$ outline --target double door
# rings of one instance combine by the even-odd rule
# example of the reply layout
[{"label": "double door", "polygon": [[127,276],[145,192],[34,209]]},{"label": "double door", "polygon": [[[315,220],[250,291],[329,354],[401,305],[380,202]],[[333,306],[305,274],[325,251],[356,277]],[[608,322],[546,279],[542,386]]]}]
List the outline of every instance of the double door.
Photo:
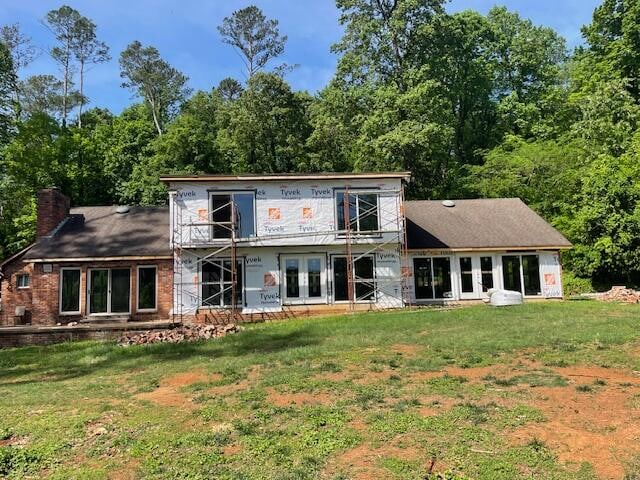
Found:
[{"label": "double door", "polygon": [[282,257],[283,296],[285,303],[295,304],[326,303],[326,259],[324,255],[295,255]]},{"label": "double door", "polygon": [[88,298],[89,314],[98,315],[103,314],[119,314],[130,313],[131,281],[131,273],[129,268],[117,268],[115,269],[93,269],[89,270]]}]

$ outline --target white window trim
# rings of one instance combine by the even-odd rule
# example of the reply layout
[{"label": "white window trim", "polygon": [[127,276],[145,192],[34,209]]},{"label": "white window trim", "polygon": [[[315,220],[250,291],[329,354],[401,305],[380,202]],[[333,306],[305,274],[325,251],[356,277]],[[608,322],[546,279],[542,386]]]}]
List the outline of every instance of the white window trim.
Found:
[{"label": "white window trim", "polygon": [[[310,254],[284,254],[280,256],[281,274],[282,281],[281,283],[282,291],[281,296],[283,305],[295,305],[324,304],[328,304],[328,288],[327,275],[328,273],[326,253]],[[321,258],[321,297],[308,297],[308,278],[307,259]],[[300,287],[300,297],[288,297],[286,290],[287,286],[286,281],[286,261],[292,259],[299,260],[299,281],[302,280]]]},{"label": "white window trim", "polygon": [[[17,274],[16,275],[16,288],[20,290],[26,290],[31,288],[31,277],[29,274],[25,273],[19,273]],[[27,279],[28,284],[25,286],[20,286],[19,279],[22,277],[26,277]]]},{"label": "white window trim", "polygon": [[[138,265],[136,268],[136,312],[145,313],[153,313],[158,311],[158,269],[157,265]],[[139,308],[140,304],[140,269],[148,269],[151,268],[155,269],[155,291],[154,298],[155,302],[155,307],[150,309],[146,308],[143,309]]]},{"label": "white window trim", "polygon": [[[214,191],[209,191],[208,205],[207,210],[209,218],[206,220],[210,223],[213,223],[212,213],[213,215],[212,202],[214,196],[229,196],[231,197],[236,194],[243,194],[252,195],[253,205],[253,222],[254,232],[253,236],[247,237],[238,237],[237,239],[243,238],[254,239],[258,237],[257,211],[256,192],[255,190],[219,190]],[[210,240],[216,242],[226,242],[230,241],[230,238],[217,238],[213,236],[213,225],[210,225]]]},{"label": "white window trim", "polygon": [[[354,278],[354,296],[355,298],[355,287],[358,282],[355,278],[355,259],[358,259],[368,257],[372,259],[373,273],[374,276],[373,281],[373,296],[370,300],[364,299],[359,300],[354,298],[354,304],[370,304],[377,303],[379,296],[377,275],[376,268],[376,256],[373,254],[368,254],[364,255],[357,253],[351,253],[354,260],[352,263],[353,269],[352,277]],[[330,256],[331,297],[331,299],[334,304],[347,304],[351,302],[348,300],[335,300],[335,287],[334,264],[334,258],[347,258],[347,255],[343,254],[334,254]],[[369,283],[367,282],[361,281],[358,283]]]},{"label": "white window trim", "polygon": [[[417,256],[413,256],[411,260],[411,265],[413,273],[414,285],[413,284],[414,292],[414,296],[417,303],[441,302],[444,301],[452,301],[456,300],[456,293],[454,289],[454,264],[453,259],[456,257],[449,255],[421,255]],[[424,259],[431,259],[431,276],[432,290],[434,297],[432,298],[417,298],[417,293],[415,290],[416,273],[414,259]],[[435,297],[435,289],[433,285],[434,281],[433,260],[437,258],[444,258],[449,260],[450,279],[451,291],[451,297]]]},{"label": "white window trim", "polygon": [[[80,315],[82,311],[82,269],[79,267],[62,267],[59,271],[59,315],[64,316]],[[63,311],[62,307],[63,275],[63,271],[79,271],[80,275],[80,279],[78,289],[79,303],[77,311]]]},{"label": "white window trim", "polygon": [[[86,273],[87,277],[86,303],[87,307],[87,316],[94,316],[131,315],[132,282],[131,267],[107,267],[103,268],[97,267],[95,268],[88,268]],[[129,294],[128,311],[124,312],[111,312],[111,305],[112,275],[111,270],[129,270],[129,275],[130,279],[129,284]],[[89,296],[91,291],[91,270],[108,270],[108,282],[107,311],[105,312],[94,313],[90,312],[90,300]]]},{"label": "white window trim", "polygon": [[[380,230],[382,229],[380,215],[380,194],[367,189],[362,189],[362,192],[358,192],[358,189],[348,190],[348,196],[352,196],[356,198],[356,207],[357,215],[355,224],[356,228],[351,230],[351,234],[359,236],[380,237],[382,234]],[[376,216],[378,225],[376,230],[372,231],[367,230],[363,231],[360,230],[360,221],[359,196],[362,195],[376,195]],[[338,194],[342,193],[344,197],[347,192],[347,189],[336,189],[334,195],[334,204],[335,222],[336,230],[339,230],[339,217]],[[338,238],[342,238],[346,235],[343,233],[337,233]],[[345,230],[347,226],[345,217]],[[349,223],[352,223],[351,218]]]}]

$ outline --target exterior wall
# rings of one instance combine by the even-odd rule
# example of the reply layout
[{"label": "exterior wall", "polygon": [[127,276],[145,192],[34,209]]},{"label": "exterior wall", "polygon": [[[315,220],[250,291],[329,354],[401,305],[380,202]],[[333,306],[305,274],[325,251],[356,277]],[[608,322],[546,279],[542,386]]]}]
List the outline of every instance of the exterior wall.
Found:
[{"label": "exterior wall", "polygon": [[[539,274],[541,290],[541,294],[534,296],[525,296],[525,299],[542,299],[563,298],[562,280],[560,259],[558,251],[530,251],[508,252],[504,251],[468,252],[454,252],[443,250],[427,250],[423,251],[411,251],[409,257],[409,274],[410,280],[407,284],[408,292],[407,298],[410,298],[412,303],[423,303],[447,301],[481,300],[488,297],[483,290],[481,284],[480,257],[492,257],[494,288],[504,289],[502,265],[502,257],[506,255],[539,255]],[[415,293],[414,265],[413,260],[422,257],[445,257],[450,259],[451,271],[451,282],[452,290],[450,298],[429,300],[417,300]],[[472,257],[474,291],[469,293],[463,293],[461,283],[460,258],[467,257]]]},{"label": "exterior wall", "polygon": [[[81,263],[52,263],[50,272],[45,272],[44,264],[40,263],[32,264],[17,260],[4,268],[8,277],[11,272],[12,283],[2,281],[2,294],[3,310],[0,314],[0,325],[14,325],[15,305],[25,305],[28,313],[26,320],[33,325],[54,325],[58,323],[67,323],[81,320],[87,316],[87,272],[92,268],[131,268],[130,314],[122,314],[118,316],[127,316],[134,321],[168,320],[170,316],[171,310],[173,279],[172,260],[161,259],[153,261],[132,261]],[[60,272],[62,268],[80,268],[80,313],[69,315],[60,313]],[[156,293],[156,310],[151,312],[137,312],[137,266],[157,266]],[[23,271],[31,273],[31,284],[28,292],[15,288],[15,275]]]},{"label": "exterior wall", "polygon": [[[207,183],[177,183],[170,185],[172,195],[170,200],[171,226],[173,232],[179,232],[175,239],[184,246],[203,246],[211,243],[209,228],[207,224],[210,207],[210,197],[211,193],[240,192],[255,193],[254,211],[256,236],[244,244],[245,246],[316,245],[344,244],[344,239],[337,236],[335,192],[349,188],[351,192],[380,190],[378,209],[381,235],[365,235],[353,242],[366,243],[382,243],[394,239],[400,227],[401,179],[385,179],[381,180],[359,179],[320,181],[285,179],[282,183],[273,181],[260,183],[234,181]],[[178,223],[189,226],[176,228]]]},{"label": "exterior wall", "polygon": [[[291,247],[239,248],[237,253],[243,270],[243,304],[239,306],[244,314],[263,314],[281,312],[284,305],[288,311],[302,308],[303,310],[318,309],[323,305],[342,305],[348,309],[350,302],[335,302],[334,293],[332,257],[345,255],[345,247]],[[323,258],[323,282],[325,296],[315,301],[288,302],[284,294],[284,282],[283,259],[288,256],[298,257],[303,255]],[[174,302],[176,314],[194,315],[209,310],[217,310],[211,307],[202,307],[201,289],[202,267],[201,259],[212,253],[214,249],[196,249],[187,251],[183,250],[176,257],[176,272],[181,272],[182,281],[178,278],[180,292],[176,291]],[[361,305],[368,305],[377,308],[399,308],[403,306],[400,270],[400,256],[397,248],[390,246],[371,253],[376,281],[376,290],[375,301],[361,301]],[[352,251],[354,257],[367,253],[368,249],[361,247],[354,247]]]},{"label": "exterior wall", "polygon": [[[32,312],[30,307],[32,303],[33,281],[33,265],[23,263],[19,258],[6,265],[3,269],[4,278],[0,282],[0,325],[16,325],[15,309],[19,306],[26,306],[27,310],[22,322],[27,323],[32,323]],[[28,288],[17,288],[17,276],[21,274],[26,274],[30,276],[31,284]]]}]

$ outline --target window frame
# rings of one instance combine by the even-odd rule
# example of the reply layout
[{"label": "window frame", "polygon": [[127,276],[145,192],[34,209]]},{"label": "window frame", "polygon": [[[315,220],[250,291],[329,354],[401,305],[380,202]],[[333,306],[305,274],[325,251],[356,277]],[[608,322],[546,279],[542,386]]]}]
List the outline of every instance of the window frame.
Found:
[{"label": "window frame", "polygon": [[[474,277],[474,270],[473,266],[474,262],[474,256],[458,256],[458,262],[460,278],[460,292],[461,296],[467,295],[475,295],[476,291]],[[470,276],[471,285],[470,283],[471,290],[465,290],[465,282],[464,277],[466,276],[468,281]],[[463,270],[463,262],[466,262],[468,259],[469,266],[468,270]]]},{"label": "window frame", "polygon": [[[505,285],[504,258],[507,257],[517,257],[519,261],[520,292],[524,298],[538,298],[543,297],[542,287],[543,283],[541,276],[542,275],[540,257],[540,252],[528,253],[513,253],[509,252],[500,255],[500,263],[502,287],[506,289]],[[541,291],[537,294],[526,294],[526,289],[524,273],[523,257],[536,257],[538,264],[538,283]]]},{"label": "window frame", "polygon": [[[61,316],[68,315],[80,315],[82,311],[82,267],[61,267],[59,271],[59,313]],[[63,286],[64,271],[79,271],[78,296],[78,311],[63,311],[62,308],[63,304],[62,300]]]},{"label": "window frame", "polygon": [[252,196],[253,220],[253,236],[245,237],[236,237],[236,239],[254,239],[258,237],[257,208],[257,190],[241,190],[233,189],[231,190],[209,190],[208,206],[207,207],[209,227],[209,237],[211,241],[218,241],[220,242],[229,241],[234,232],[233,233],[229,227],[230,237],[215,237],[214,234],[213,215],[213,197],[218,196],[230,196],[230,202],[234,202],[233,196],[243,194]]},{"label": "window frame", "polygon": [[[228,305],[224,304],[224,284],[233,285],[233,280],[229,281],[224,281],[224,262],[226,261],[230,262],[233,260],[229,257],[211,259],[204,262],[200,262],[198,289],[199,303],[198,308],[203,309],[215,309],[224,310],[232,308],[231,304]],[[220,301],[218,305],[210,305],[204,304],[203,287],[206,285],[216,285],[216,284],[221,286],[220,293],[218,295]],[[220,280],[217,282],[207,282],[203,281],[204,277],[204,263],[213,264],[217,262],[220,262]],[[236,260],[241,271],[239,288],[240,297],[235,306],[243,306],[245,301],[245,283],[244,258],[239,256]]]},{"label": "window frame", "polygon": [[[132,290],[133,286],[132,269],[130,266],[115,266],[113,267],[91,267],[86,269],[86,284],[87,286],[85,294],[86,298],[86,306],[88,316],[116,316],[120,315],[124,316],[132,314]],[[114,312],[112,309],[112,270],[128,270],[129,274],[129,293],[128,310],[125,312]],[[105,270],[108,272],[107,277],[107,311],[103,312],[91,312],[91,301],[90,297],[91,291],[91,271]]]},{"label": "window frame", "polygon": [[[343,229],[340,228],[340,210],[338,204],[338,195],[342,194],[344,198],[348,192],[348,197],[356,197],[355,208],[357,213],[355,226],[353,222],[350,218],[349,224],[351,225],[350,232],[355,235],[362,236],[369,236],[380,237],[382,233],[381,231],[380,210],[380,193],[375,189],[360,188],[348,189],[341,188],[339,189],[334,189],[334,204],[335,224],[338,237],[343,238],[347,235],[341,231],[346,229],[346,217],[344,220],[345,225]],[[360,230],[360,195],[375,195],[376,199],[376,216],[377,228],[374,230]]]},{"label": "window frame", "polygon": [[[152,313],[158,311],[158,269],[157,265],[138,265],[136,268],[136,311],[142,313]],[[149,269],[153,268],[155,271],[154,308],[140,308],[140,269]]]},{"label": "window frame", "polygon": [[[352,277],[354,280],[354,286],[353,290],[354,294],[354,303],[365,304],[376,303],[378,300],[378,285],[376,271],[376,255],[372,254],[354,254],[351,255],[353,259],[352,262],[353,268]],[[355,266],[356,261],[363,258],[371,258],[373,277],[372,282],[364,281],[362,280],[358,281],[355,276],[356,264]],[[336,300],[335,283],[335,267],[334,263],[336,258],[342,258],[347,259],[348,256],[344,254],[333,254],[330,258],[330,264],[331,272],[330,276],[331,280],[331,299],[334,304],[343,304],[351,302],[348,298],[345,300]],[[357,297],[356,288],[358,283],[368,285],[369,283],[373,283],[372,287],[373,289],[371,299],[358,299]]]},{"label": "window frame", "polygon": [[[17,274],[16,275],[16,288],[20,290],[24,290],[32,288],[31,287],[31,276],[27,273],[19,273]],[[20,284],[20,280],[24,278],[26,278],[26,285],[22,285]]]},{"label": "window frame", "polygon": [[[453,255],[435,255],[431,256],[427,255],[419,255],[411,257],[411,265],[413,273],[413,279],[414,296],[417,303],[452,301],[455,299],[454,283]],[[417,280],[415,273],[415,259],[429,259],[430,263],[431,286],[433,297],[431,298],[418,298],[416,295],[416,287],[415,283]],[[436,297],[435,275],[435,271],[433,263],[434,259],[447,259],[449,263],[449,282],[451,297]]]}]

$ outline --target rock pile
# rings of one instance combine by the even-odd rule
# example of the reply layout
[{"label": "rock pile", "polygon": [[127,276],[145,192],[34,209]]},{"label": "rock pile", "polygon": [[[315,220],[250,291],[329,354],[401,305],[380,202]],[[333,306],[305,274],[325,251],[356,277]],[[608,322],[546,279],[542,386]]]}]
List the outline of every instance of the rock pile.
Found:
[{"label": "rock pile", "polygon": [[597,296],[598,300],[610,302],[635,303],[640,303],[640,291],[630,289],[625,286],[613,286],[609,291],[600,293],[599,292]]},{"label": "rock pile", "polygon": [[215,338],[222,337],[228,334],[239,332],[242,328],[236,324],[216,325],[203,325],[187,324],[173,329],[153,330],[140,333],[126,333],[117,341],[120,345],[125,346],[158,343],[171,343],[190,342]]}]

